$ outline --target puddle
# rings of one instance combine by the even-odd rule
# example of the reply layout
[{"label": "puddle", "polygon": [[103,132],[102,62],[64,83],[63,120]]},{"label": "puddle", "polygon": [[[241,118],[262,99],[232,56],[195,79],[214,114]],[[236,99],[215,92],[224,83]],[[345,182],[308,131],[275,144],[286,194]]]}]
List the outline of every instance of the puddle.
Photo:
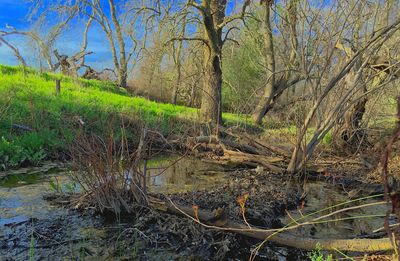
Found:
[{"label": "puddle", "polygon": [[[54,192],[54,187],[50,186],[50,181],[59,185],[63,192],[72,187],[68,172],[50,173],[43,173],[34,168],[33,170],[25,169],[15,171],[6,176],[2,175],[0,182],[0,260],[4,257],[11,260],[28,260],[32,234],[35,238],[35,256],[42,258],[51,256],[66,257],[76,257],[80,260],[79,256],[97,256],[111,260],[116,260],[115,248],[119,248],[117,255],[131,257],[139,254],[135,252],[137,235],[146,235],[141,232],[136,232],[131,228],[135,224],[121,224],[90,215],[90,211],[83,215],[58,206],[54,206],[42,198],[45,194]],[[217,185],[224,182],[227,174],[223,168],[193,159],[187,158],[179,160],[177,164],[163,171],[164,168],[169,166],[177,159],[176,155],[168,157],[163,157],[148,161],[148,175],[147,182],[150,191],[166,193],[201,189]],[[145,260],[174,260],[184,257],[175,248],[171,250],[140,248],[141,256],[145,255]],[[119,235],[124,235],[131,231],[130,236],[119,238]],[[124,247],[124,244],[133,245],[133,249]]]},{"label": "puddle", "polygon": [[[372,234],[374,230],[382,228],[384,221],[384,216],[390,207],[386,204],[379,204],[339,213],[329,217],[319,220],[322,223],[309,225],[298,228],[292,231],[295,235],[320,238],[348,238],[361,235]],[[283,224],[287,224],[302,217],[302,215],[306,215],[341,203],[350,201],[358,198],[362,198],[362,195],[356,196],[352,195],[354,191],[345,191],[323,182],[313,182],[305,185],[305,191],[307,195],[305,202],[304,208],[300,210],[293,210],[289,212],[291,217],[287,216],[281,219]],[[383,201],[383,197],[375,197],[377,198],[367,199],[340,206],[336,208],[319,213],[307,219],[307,220],[331,213],[341,208],[379,202]],[[328,220],[332,222],[323,222]]]},{"label": "puddle", "polygon": [[[5,225],[17,222],[23,222],[32,219],[42,219],[54,215],[62,215],[67,213],[61,209],[50,205],[43,198],[43,194],[53,192],[48,182],[55,177],[36,173],[32,174],[21,174],[8,176],[0,182],[0,228]],[[61,173],[58,178],[61,183],[68,183],[68,177]]]},{"label": "puddle", "polygon": [[161,157],[153,160],[149,160],[147,164],[148,171],[147,172],[148,177],[147,179],[147,183],[151,192],[164,193],[169,193],[193,191],[211,187],[226,182],[227,173],[221,166],[204,162],[198,159],[192,158],[181,158],[176,164],[172,164],[178,159],[176,156],[170,156],[166,157]]},{"label": "puddle", "polygon": [[[56,183],[63,184],[61,189],[65,191],[65,187],[69,188],[71,183],[66,172],[55,174],[48,174],[40,173],[36,170],[30,173],[26,168],[21,171],[16,171],[11,175],[2,178],[0,182],[0,226],[2,226],[16,222],[22,222],[31,219],[39,219],[47,217],[54,214],[65,214],[65,212],[48,204],[43,198],[43,194],[54,192],[54,188],[50,185],[50,181]],[[202,189],[220,184],[225,181],[226,175],[224,169],[216,165],[211,165],[202,161],[190,158],[183,158],[176,164],[164,170],[167,167],[177,160],[176,156],[164,157],[148,161],[148,176],[147,183],[151,192],[165,193],[169,193]]]},{"label": "puddle", "polygon": [[[37,257],[45,258],[50,256],[67,257],[78,257],[82,255],[116,260],[115,252],[117,248],[119,256],[137,257],[138,253],[146,260],[184,260],[192,258],[193,253],[188,250],[182,250],[178,238],[175,245],[170,245],[166,248],[158,247],[162,242],[158,236],[163,233],[173,235],[175,229],[187,229],[193,224],[176,216],[172,227],[168,226],[171,217],[165,217],[159,220],[152,217],[140,217],[149,220],[143,231],[136,229],[134,223],[121,224],[116,222],[110,223],[98,217],[92,215],[90,211],[84,215],[78,214],[58,206],[53,206],[43,199],[43,194],[55,191],[48,182],[57,180],[63,190],[72,186],[66,172],[54,174],[14,174],[2,179],[0,183],[0,255],[13,260],[25,260],[28,254],[32,231],[35,231],[39,248],[35,249]],[[148,174],[147,183],[151,192],[168,193],[193,191],[225,184],[229,179],[229,173],[222,167],[204,162],[197,159],[185,158],[173,166],[163,170],[177,160],[177,156],[169,156],[147,161]],[[383,225],[384,217],[374,217],[304,226],[291,232],[301,237],[332,238],[347,238],[352,236],[370,233]],[[306,185],[307,196],[305,205],[301,212],[294,210],[290,212],[291,219],[287,216],[280,219],[285,224],[304,215],[336,204],[350,200],[349,196],[353,192],[346,192],[323,182],[314,182]],[[337,220],[354,216],[369,216],[386,213],[388,206],[384,205],[375,205],[370,207],[339,214],[328,218]],[[270,256],[279,256],[278,260],[303,260],[297,256],[290,257],[291,253],[296,256],[299,252],[284,248],[278,248],[276,253],[269,253],[264,256],[260,254],[259,260],[271,260]],[[381,201],[382,199],[362,200],[362,204]],[[146,246],[145,239],[155,243],[156,248]],[[180,227],[175,222],[187,222]],[[240,249],[236,249],[231,254],[237,254]],[[190,247],[197,245],[189,241]],[[196,260],[203,260],[201,254]],[[186,252],[190,252],[188,256],[181,254]],[[241,260],[234,257],[228,260]]]}]

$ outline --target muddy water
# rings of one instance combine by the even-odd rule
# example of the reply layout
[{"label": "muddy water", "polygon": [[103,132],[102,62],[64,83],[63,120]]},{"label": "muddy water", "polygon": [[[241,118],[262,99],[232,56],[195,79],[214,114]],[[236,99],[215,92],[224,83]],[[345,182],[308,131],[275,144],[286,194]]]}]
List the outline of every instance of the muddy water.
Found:
[{"label": "muddy water", "polygon": [[[114,244],[119,235],[133,231],[129,225],[118,222],[110,222],[100,217],[94,217],[89,214],[82,215],[52,204],[48,201],[44,200],[43,196],[54,192],[55,187],[64,192],[71,192],[71,188],[76,189],[69,177],[67,172],[58,172],[48,173],[48,168],[44,166],[42,174],[37,168],[14,171],[1,176],[0,185],[0,261],[7,260],[28,260],[33,237],[35,248],[34,260],[62,260],[62,257],[77,260],[83,260],[80,256],[98,256],[106,260],[115,260],[126,256],[130,258],[137,257],[135,247],[121,250],[115,251],[116,245],[123,245],[124,243]],[[178,159],[174,157],[162,157],[148,162],[148,175],[147,182],[150,191],[155,192],[169,193],[201,189],[223,183],[227,174],[222,168],[192,159],[182,159],[172,167],[167,167]],[[143,260],[174,260],[181,257],[175,252],[147,249],[142,251],[145,255]],[[137,232],[131,233],[133,237],[137,236]]]},{"label": "muddy water", "polygon": [[[62,260],[61,256],[76,260],[83,260],[80,256],[102,257],[102,260],[113,260],[128,257],[134,260],[139,256],[136,252],[141,246],[135,244],[125,248],[122,242],[116,254],[115,243],[122,238],[135,239],[141,233],[131,228],[131,224],[110,223],[90,214],[82,216],[61,207],[52,205],[43,199],[43,195],[54,190],[48,182],[58,183],[61,190],[68,192],[72,186],[66,172],[47,174],[43,175],[36,170],[30,175],[28,170],[16,175],[12,175],[0,181],[0,260],[28,260],[33,234],[35,239],[35,259],[54,260]],[[162,171],[176,161],[177,157],[161,157],[157,159],[149,161],[147,165],[148,171],[147,183],[151,192],[170,193],[197,190],[225,184],[228,179],[229,172],[220,167],[208,164],[195,159],[183,159],[173,166]],[[383,217],[372,217],[319,224],[303,227],[292,232],[300,236],[317,237],[343,238],[370,233],[383,225]],[[362,197],[351,191],[347,191],[323,182],[314,182],[305,185],[306,198],[304,208],[290,212],[290,217],[283,217],[281,223],[285,224],[306,214],[349,200],[354,197]],[[186,260],[192,256],[182,256],[181,250],[174,246],[171,250],[141,249],[141,260]],[[368,216],[386,213],[387,205],[380,205],[366,208],[331,217],[328,219],[340,219],[357,216]],[[291,251],[285,248],[279,248],[279,260],[293,260],[284,257]],[[270,254],[260,253],[259,260],[276,260],[270,258]],[[372,199],[361,202],[364,204],[380,201],[382,199]],[[242,258],[235,258],[232,260],[242,260]]]},{"label": "muddy water", "polygon": [[[54,215],[65,215],[66,211],[57,207],[51,206],[43,198],[43,194],[52,192],[49,181],[57,177],[53,175],[46,176],[39,173],[32,174],[23,174],[13,175],[6,178],[0,183],[0,227],[17,222],[23,222],[32,219],[40,219],[47,218]],[[58,178],[59,182],[66,184],[68,180],[67,176],[62,173],[58,173],[59,177]]]},{"label": "muddy water", "polygon": [[[373,205],[336,214],[320,220],[318,224],[303,226],[291,232],[300,236],[323,238],[350,238],[356,236],[373,234],[373,231],[378,230],[383,227],[385,214],[391,208],[386,204],[375,204],[383,201],[382,197],[375,197],[358,201],[354,201],[365,197],[365,195],[357,194],[358,190],[353,190],[347,191],[339,186],[333,186],[324,182],[314,182],[305,184],[304,191],[307,195],[304,202],[304,205],[295,210],[290,211],[290,218],[288,214],[280,220],[285,224],[291,223],[294,220],[299,220],[298,223],[302,223],[304,221],[308,221],[344,208],[360,205],[369,204]],[[341,205],[335,208],[329,209],[311,216],[304,220],[301,218],[304,216],[345,202],[350,202],[347,204]]]},{"label": "muddy water", "polygon": [[228,174],[224,168],[218,165],[210,164],[194,158],[184,158],[180,159],[176,157],[160,157],[156,159],[148,161],[147,166],[147,183],[151,192],[168,193],[183,192],[202,189],[225,183]]}]

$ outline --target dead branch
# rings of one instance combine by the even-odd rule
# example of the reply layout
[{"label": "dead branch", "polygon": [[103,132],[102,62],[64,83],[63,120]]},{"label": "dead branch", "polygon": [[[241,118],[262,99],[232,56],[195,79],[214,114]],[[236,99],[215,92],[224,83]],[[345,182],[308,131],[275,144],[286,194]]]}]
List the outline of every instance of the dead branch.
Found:
[{"label": "dead branch", "polygon": [[26,67],[27,65],[26,61],[25,60],[19,50],[19,49],[14,46],[7,41],[2,37],[0,35],[0,41],[13,51],[15,56],[16,56],[18,60],[22,65],[22,66]]},{"label": "dead branch", "polygon": [[330,239],[302,238],[297,237],[289,233],[285,232],[276,233],[276,230],[271,231],[259,229],[252,229],[245,225],[229,220],[223,210],[219,209],[216,211],[212,212],[205,210],[197,210],[197,214],[192,207],[182,206],[175,204],[171,201],[149,198],[149,204],[150,206],[160,211],[167,212],[172,214],[181,215],[191,218],[195,222],[209,228],[221,230],[228,232],[237,233],[246,236],[262,240],[270,237],[269,241],[283,245],[308,250],[314,250],[316,245],[319,244],[323,250],[335,250],[359,252],[372,252],[393,250],[392,244],[389,238],[375,239]]}]

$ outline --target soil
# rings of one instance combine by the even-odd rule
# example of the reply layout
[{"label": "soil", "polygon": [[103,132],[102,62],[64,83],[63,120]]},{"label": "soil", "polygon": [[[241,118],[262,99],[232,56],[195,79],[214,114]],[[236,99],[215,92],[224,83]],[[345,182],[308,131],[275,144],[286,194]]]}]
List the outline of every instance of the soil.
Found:
[{"label": "soil", "polygon": [[[99,214],[93,208],[82,211],[73,210],[66,204],[62,214],[9,222],[0,229],[0,260],[27,260],[32,254],[35,260],[147,260],[248,260],[250,253],[260,242],[243,236],[205,228],[184,217],[158,212],[150,209],[142,208],[131,214],[125,214],[120,216]],[[210,179],[214,182],[218,180],[217,184],[210,186],[201,186],[202,188],[184,192],[174,192],[162,194],[152,193],[156,198],[168,197],[176,203],[184,205],[197,205],[199,209],[212,210],[223,209],[229,218],[238,222],[243,222],[237,198],[248,192],[248,198],[245,205],[245,213],[247,221],[254,226],[273,228],[282,227],[286,211],[296,211],[315,203],[304,188],[304,183],[294,179],[288,175],[256,170],[240,170],[224,173],[224,179]],[[317,186],[315,190],[323,189],[325,185],[337,189],[333,193],[343,193],[347,199],[353,197],[347,192],[357,189],[357,196],[373,194],[383,190],[381,186],[355,177],[351,179],[332,170],[327,174],[308,174],[308,179],[320,181],[324,186]],[[307,260],[307,252],[267,243],[259,252],[256,260]],[[61,209],[60,203],[67,203],[70,198],[68,194],[61,195],[52,193],[46,196],[47,200]],[[303,232],[298,236],[311,235],[309,230]],[[319,228],[312,228],[314,234]]]}]

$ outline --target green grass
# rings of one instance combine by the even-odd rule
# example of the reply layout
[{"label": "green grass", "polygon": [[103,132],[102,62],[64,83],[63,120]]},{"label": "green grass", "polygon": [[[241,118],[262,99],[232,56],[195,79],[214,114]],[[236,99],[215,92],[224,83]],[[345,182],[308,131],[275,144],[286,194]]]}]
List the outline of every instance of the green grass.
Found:
[{"label": "green grass", "polygon": [[[198,109],[175,105],[153,102],[141,97],[133,97],[123,89],[117,88],[114,84],[95,80],[75,79],[57,74],[36,72],[34,69],[0,65],[0,170],[25,164],[37,165],[44,156],[57,157],[74,138],[79,129],[76,118],[80,117],[85,123],[85,130],[95,133],[102,133],[111,125],[119,126],[122,118],[131,120],[166,134],[177,133],[182,130],[182,124],[197,121],[199,117]],[[251,120],[247,116],[224,113],[223,118],[229,124],[251,125]],[[33,132],[16,131],[12,129],[13,123],[28,126],[36,131]],[[61,79],[61,95],[55,96],[55,79]]]}]

